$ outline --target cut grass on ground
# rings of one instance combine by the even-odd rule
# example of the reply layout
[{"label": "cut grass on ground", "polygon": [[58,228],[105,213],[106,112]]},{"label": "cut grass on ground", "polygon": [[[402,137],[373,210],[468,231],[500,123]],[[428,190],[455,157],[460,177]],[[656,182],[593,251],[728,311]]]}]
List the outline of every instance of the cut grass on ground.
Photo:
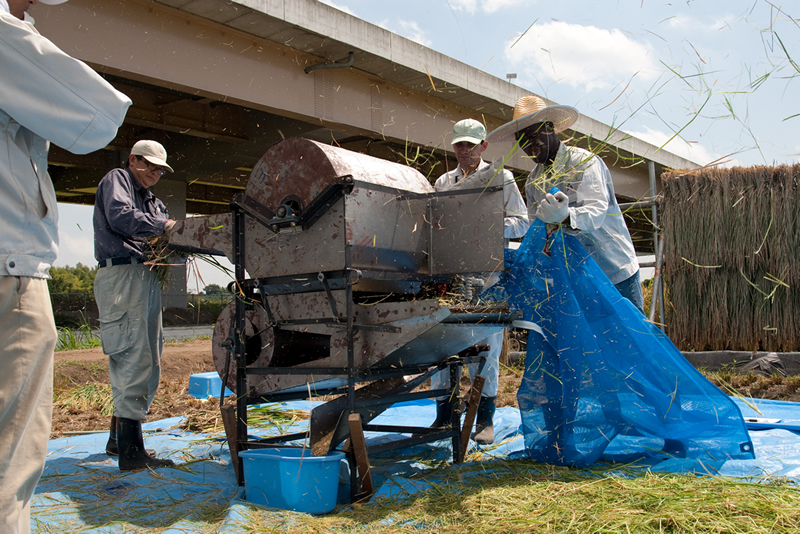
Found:
[{"label": "cut grass on ground", "polygon": [[[696,476],[688,474],[658,474],[618,468],[573,469],[541,465],[527,461],[509,461],[482,465],[467,465],[420,478],[416,484],[430,484],[428,491],[398,499],[383,499],[369,505],[355,505],[332,516],[318,517],[294,514],[282,521],[281,532],[321,533],[326,532],[426,532],[449,533],[476,532],[488,533],[545,532],[574,533],[626,532],[647,533],[795,533],[800,522],[800,490],[782,479],[760,484],[746,483],[729,478]],[[253,508],[248,515],[248,533],[273,532],[275,512]]]}]

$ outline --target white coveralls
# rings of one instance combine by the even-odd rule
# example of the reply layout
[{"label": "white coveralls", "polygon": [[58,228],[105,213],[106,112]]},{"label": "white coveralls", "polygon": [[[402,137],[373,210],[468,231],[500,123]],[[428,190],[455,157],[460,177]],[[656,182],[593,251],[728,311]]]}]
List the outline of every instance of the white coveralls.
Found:
[{"label": "white coveralls", "polygon": [[569,223],[563,225],[564,231],[575,235],[613,284],[619,284],[637,273],[639,268],[634,247],[622,213],[617,203],[609,170],[602,160],[590,152],[577,147],[569,147],[561,142],[552,167],[539,164],[530,173],[525,185],[530,217],[534,218],[540,202],[553,186],[557,187],[569,197]]},{"label": "white coveralls", "polygon": [[[524,236],[529,227],[526,207],[514,178],[510,171],[503,169],[504,199],[504,236],[506,240]],[[490,345],[490,350],[485,353],[486,359],[481,376],[485,378],[482,396],[491,398],[497,396],[499,377],[499,356],[502,350],[503,331],[501,331],[478,343]],[[463,179],[463,171],[459,165],[456,169],[439,177],[435,183],[435,190],[447,190]],[[449,387],[449,373],[446,369],[434,374],[431,380],[431,389],[440,389]],[[470,378],[473,381],[479,364],[475,363],[468,366]],[[490,164],[482,160],[474,172],[478,172],[490,166]]]},{"label": "white coveralls", "polygon": [[11,15],[5,2],[0,2],[0,172],[0,307],[0,488],[0,533],[26,533],[30,531],[30,499],[44,467],[51,425],[53,352],[57,337],[46,280],[57,253],[57,206],[54,188],[47,170],[48,141],[78,155],[103,148],[113,139],[131,101],[83,63],[68,56],[36,31],[32,25]]}]

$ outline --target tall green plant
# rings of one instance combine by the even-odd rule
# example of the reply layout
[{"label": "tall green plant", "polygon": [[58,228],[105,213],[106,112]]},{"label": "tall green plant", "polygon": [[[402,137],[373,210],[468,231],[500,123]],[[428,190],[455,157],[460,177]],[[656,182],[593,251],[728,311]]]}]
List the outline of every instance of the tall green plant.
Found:
[{"label": "tall green plant", "polygon": [[75,350],[92,348],[101,346],[101,339],[92,329],[85,314],[81,313],[83,322],[78,330],[63,327],[58,329],[59,333],[58,339],[55,350],[58,351]]}]

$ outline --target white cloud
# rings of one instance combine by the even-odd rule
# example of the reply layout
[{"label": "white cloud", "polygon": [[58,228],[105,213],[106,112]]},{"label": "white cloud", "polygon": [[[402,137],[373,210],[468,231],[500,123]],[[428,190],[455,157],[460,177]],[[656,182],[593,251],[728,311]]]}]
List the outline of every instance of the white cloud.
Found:
[{"label": "white cloud", "polygon": [[730,15],[720,18],[718,18],[711,22],[704,22],[685,14],[679,14],[667,20],[667,23],[671,28],[685,32],[715,32],[727,26],[735,19]]},{"label": "white cloud", "polygon": [[61,267],[74,266],[79,263],[93,267],[96,263],[94,257],[93,206],[64,203],[58,203],[59,221],[59,246],[58,255],[54,265]]},{"label": "white cloud", "polygon": [[94,258],[94,242],[91,222],[89,222],[88,233],[87,228],[83,228],[83,232],[74,232],[68,233],[59,229],[59,246],[58,257],[54,264],[61,267],[68,266],[74,266],[78,263],[89,266],[94,266],[96,262]]},{"label": "white cloud", "polygon": [[400,34],[407,38],[424,46],[431,47],[432,41],[425,36],[425,31],[421,29],[417,23],[412,21],[398,20],[401,28]]},{"label": "white cloud", "polygon": [[531,27],[517,43],[518,36],[511,38],[504,53],[510,67],[520,72],[521,84],[533,86],[539,85],[534,81],[550,80],[561,81],[587,92],[596,89],[607,89],[627,81],[636,73],[637,78],[645,81],[654,79],[660,73],[657,64],[651,57],[650,47],[636,41],[617,29],[610,30],[555,21]]},{"label": "white cloud", "polygon": [[346,6],[340,5],[333,2],[329,0],[318,0],[322,3],[341,11],[351,15],[356,16],[354,12]]},{"label": "white cloud", "polygon": [[464,11],[470,14],[475,14],[479,9],[483,12],[489,14],[495,13],[499,10],[504,8],[530,4],[530,0],[483,0],[481,3],[477,0],[449,0],[449,5],[455,10]]},{"label": "white cloud", "polygon": [[477,10],[478,4],[477,0],[450,0],[449,4],[454,10],[461,11],[465,11],[473,15]]},{"label": "white cloud", "polygon": [[531,3],[530,0],[486,0],[482,6],[482,10],[486,13],[490,14],[504,8],[527,5]]},{"label": "white cloud", "polygon": [[[720,159],[722,155],[712,153],[702,145],[696,142],[690,143],[677,136],[664,146],[663,146],[674,134],[651,129],[645,126],[645,131],[628,131],[627,133],[635,137],[645,141],[657,147],[663,147],[662,149],[701,165],[705,165],[716,161]],[[724,166],[730,166],[739,165],[739,161],[726,158],[726,162]]]}]

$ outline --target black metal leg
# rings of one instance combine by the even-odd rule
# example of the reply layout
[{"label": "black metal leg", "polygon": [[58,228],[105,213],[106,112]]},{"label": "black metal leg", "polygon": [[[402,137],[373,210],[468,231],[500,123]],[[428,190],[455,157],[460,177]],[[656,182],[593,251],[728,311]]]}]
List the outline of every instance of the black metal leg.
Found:
[{"label": "black metal leg", "polygon": [[460,463],[459,451],[461,450],[460,416],[461,412],[459,404],[460,402],[460,380],[462,372],[462,366],[460,362],[449,366],[451,392],[448,401],[451,415],[450,426],[453,433],[452,441],[453,453],[453,463]]}]

